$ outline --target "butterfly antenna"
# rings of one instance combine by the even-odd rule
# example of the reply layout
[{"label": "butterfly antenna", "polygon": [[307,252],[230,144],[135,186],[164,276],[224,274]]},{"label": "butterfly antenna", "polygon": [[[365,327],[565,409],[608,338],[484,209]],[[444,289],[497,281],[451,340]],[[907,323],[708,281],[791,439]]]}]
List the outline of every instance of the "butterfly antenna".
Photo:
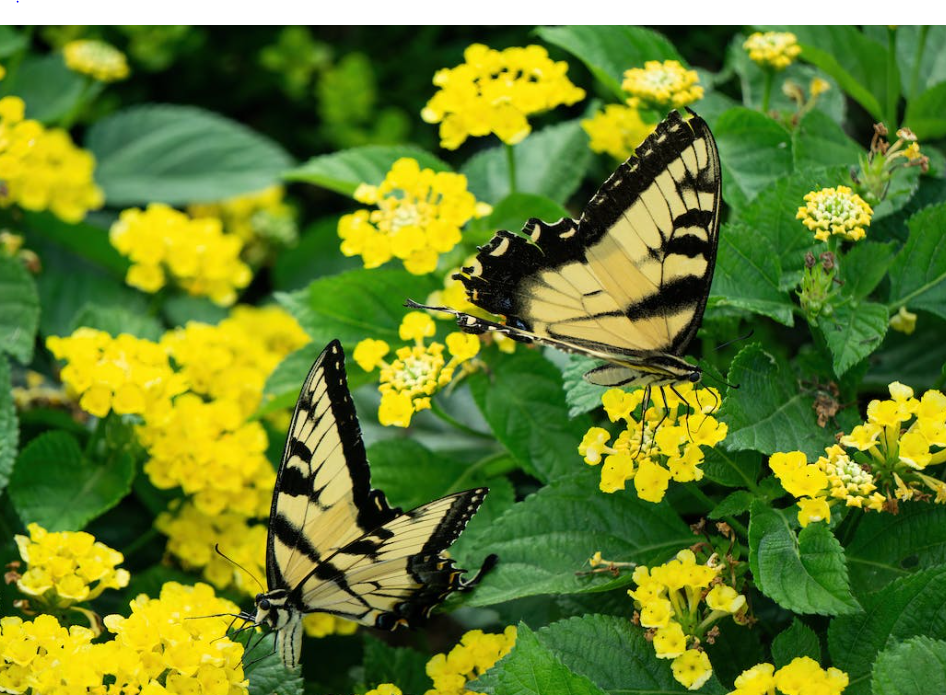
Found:
[{"label": "butterfly antenna", "polygon": [[720,345],[716,346],[715,351],[718,351],[735,343],[738,342],[749,339],[754,334],[754,330],[750,330],[747,334],[733,339]]},{"label": "butterfly antenna", "polygon": [[715,381],[732,389],[739,389],[741,385],[737,384],[732,384],[704,370],[702,375],[709,377]]},{"label": "butterfly antenna", "polygon": [[260,588],[265,594],[266,589],[258,579],[244,567],[227,556],[220,550],[219,545],[215,543],[214,548],[217,553],[226,560],[241,570],[254,580]]}]

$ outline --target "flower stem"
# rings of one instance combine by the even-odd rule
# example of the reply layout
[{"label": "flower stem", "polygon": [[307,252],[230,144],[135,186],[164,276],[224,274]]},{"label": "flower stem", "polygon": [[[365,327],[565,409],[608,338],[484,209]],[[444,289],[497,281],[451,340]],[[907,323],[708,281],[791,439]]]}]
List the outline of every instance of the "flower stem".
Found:
[{"label": "flower stem", "polygon": [[888,131],[895,132],[898,126],[897,109],[898,90],[896,88],[897,82],[896,78],[898,70],[896,56],[896,28],[888,28],[888,46],[886,72],[886,114]]},{"label": "flower stem", "polygon": [[433,399],[431,399],[431,412],[443,421],[457,429],[469,435],[490,440],[494,439],[491,434],[485,433],[470,427],[461,422],[443,410],[441,406]]},{"label": "flower stem", "polygon": [[919,75],[929,30],[929,26],[925,25],[920,27],[909,86],[907,94],[908,98],[912,99],[916,96],[919,80]]},{"label": "flower stem", "polygon": [[469,465],[463,472],[449,487],[444,494],[455,492],[466,486],[467,480],[482,471],[482,479],[488,479],[508,473],[518,468],[518,463],[504,450],[499,450],[480,459]]},{"label": "flower stem", "polygon": [[515,154],[513,145],[507,144],[505,145],[507,164],[509,175],[510,193],[517,193],[515,155]]},{"label": "flower stem", "polygon": [[767,115],[769,110],[772,89],[774,81],[774,72],[770,69],[764,69],[764,81],[762,102],[761,109],[763,113]]}]

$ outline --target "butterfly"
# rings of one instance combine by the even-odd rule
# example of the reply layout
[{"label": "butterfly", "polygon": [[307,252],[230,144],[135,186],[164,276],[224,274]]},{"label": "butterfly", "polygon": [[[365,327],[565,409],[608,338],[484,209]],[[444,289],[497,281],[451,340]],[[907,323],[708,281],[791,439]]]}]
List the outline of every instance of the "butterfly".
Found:
[{"label": "butterfly", "polygon": [[267,591],[256,595],[254,625],[267,625],[276,632],[275,647],[286,666],[293,669],[300,659],[303,615],[314,611],[324,612],[369,626],[390,630],[422,621],[450,592],[470,590],[495,562],[495,556],[488,557],[479,573],[470,580],[461,579],[464,572],[443,554],[456,539],[483,502],[488,488],[477,488],[449,495],[407,512],[390,507],[383,492],[371,488],[369,466],[354,406],[349,394],[342,347],[337,340],[330,343],[314,363],[304,383],[292,419],[273,494],[266,552]]},{"label": "butterfly", "polygon": [[498,331],[522,342],[535,342],[606,361],[585,374],[586,381],[603,386],[659,386],[701,381],[702,370],[680,357],[700,327],[712,280],[718,241],[721,192],[721,170],[716,143],[705,121],[688,109],[691,116],[687,121],[674,110],[598,190],[577,221],[567,218],[551,224],[532,218],[526,224],[521,235],[500,230],[479,252],[472,264],[453,277],[464,283],[470,302],[489,312],[507,317],[503,324],[443,307],[430,307],[409,301],[407,305],[455,314],[461,329],[471,333]]}]

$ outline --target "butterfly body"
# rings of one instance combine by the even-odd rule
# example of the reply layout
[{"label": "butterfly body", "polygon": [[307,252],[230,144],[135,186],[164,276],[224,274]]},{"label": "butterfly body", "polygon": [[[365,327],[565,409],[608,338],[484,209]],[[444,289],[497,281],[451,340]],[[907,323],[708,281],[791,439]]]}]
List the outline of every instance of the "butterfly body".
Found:
[{"label": "butterfly body", "polygon": [[507,317],[504,324],[440,307],[435,309],[456,314],[461,329],[473,333],[500,331],[517,340],[540,343],[602,360],[607,363],[585,374],[587,381],[606,386],[655,386],[700,380],[701,370],[680,356],[697,332],[705,308],[714,269],[719,227],[721,171],[715,142],[705,122],[695,115],[687,121],[673,111],[601,187],[578,220],[566,219],[550,224],[531,218],[520,235],[500,230],[478,253],[473,263],[455,276],[464,283],[470,301],[486,311]]},{"label": "butterfly body", "polygon": [[290,668],[300,661],[302,618],[307,612],[323,612],[384,630],[419,623],[452,591],[468,589],[478,580],[463,581],[463,571],[442,554],[455,540],[482,503],[488,490],[480,487],[444,497],[407,512],[389,505],[383,493],[370,487],[368,462],[345,376],[343,352],[338,341],[331,342],[315,362],[300,393],[277,478],[270,517],[266,562],[268,591],[257,594],[255,623],[271,627],[276,633],[276,649]]}]

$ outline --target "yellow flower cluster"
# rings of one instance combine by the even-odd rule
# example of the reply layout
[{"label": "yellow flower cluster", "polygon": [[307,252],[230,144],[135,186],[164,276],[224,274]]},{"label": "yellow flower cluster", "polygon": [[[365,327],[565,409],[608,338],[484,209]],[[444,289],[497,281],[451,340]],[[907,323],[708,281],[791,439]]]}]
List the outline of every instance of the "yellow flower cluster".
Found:
[{"label": "yellow flower cluster", "polygon": [[350,635],[355,633],[358,628],[358,623],[324,613],[312,613],[305,615],[302,621],[305,634],[311,637],[320,638],[334,634],[343,635]]},{"label": "yellow flower cluster", "polygon": [[807,206],[799,207],[796,216],[807,228],[815,233],[815,238],[819,241],[827,241],[831,235],[838,235],[847,240],[856,241],[863,238],[866,233],[864,228],[870,225],[873,210],[862,198],[845,185],[834,188],[826,188],[806,194],[804,198]]},{"label": "yellow flower cluster", "polygon": [[775,71],[783,70],[793,63],[801,52],[801,48],[797,42],[797,37],[791,32],[755,32],[743,44],[743,48],[748,52],[750,59],[761,67]]},{"label": "yellow flower cluster", "polygon": [[789,695],[804,695],[810,693],[814,695],[840,695],[845,689],[849,682],[848,674],[832,666],[826,670],[821,668],[818,663],[809,657],[796,657],[788,664],[777,670],[771,663],[761,663],[745,671],[734,680],[736,688],[727,695],[775,695],[776,691]]},{"label": "yellow flower cluster", "polygon": [[229,317],[215,326],[194,322],[168,332],[162,337],[161,344],[168,352],[194,392],[213,399],[225,400],[239,407],[243,418],[249,417],[259,406],[266,380],[270,374],[284,357],[308,343],[310,339],[292,316],[277,306],[256,307],[239,304],[231,310]]},{"label": "yellow flower cluster", "polygon": [[90,153],[75,146],[67,132],[60,129],[48,130],[36,120],[25,119],[25,104],[18,96],[0,97],[0,182],[0,209],[16,204],[27,210],[35,211],[48,210],[64,221],[74,223],[81,221],[89,210],[101,208],[104,203],[103,192],[94,184],[93,175],[95,160]]},{"label": "yellow flower cluster", "polygon": [[[190,500],[179,504],[173,504],[168,512],[160,513],[155,522],[155,528],[169,537],[167,551],[176,557],[186,569],[201,571],[203,577],[219,589],[225,589],[232,586],[246,595],[254,595],[259,589],[252,577],[260,578],[264,576],[265,553],[267,530],[265,524],[249,524],[245,515],[228,511],[211,515],[203,513]],[[248,571],[244,572],[214,550],[217,545],[230,558]]]},{"label": "yellow flower cluster", "polygon": [[799,500],[798,518],[802,526],[821,520],[830,521],[830,507],[842,499],[847,506],[883,511],[896,511],[896,500],[925,500],[934,494],[936,503],[946,503],[946,483],[922,472],[929,467],[946,462],[946,395],[936,390],[930,390],[917,400],[911,388],[898,382],[889,384],[891,399],[870,401],[867,410],[867,421],[839,439],[839,444],[826,448],[826,454],[811,465],[801,451],[773,454],[768,463],[785,489]]},{"label": "yellow flower cluster", "polygon": [[497,51],[481,44],[473,44],[464,51],[464,63],[450,69],[442,69],[435,74],[433,82],[439,89],[420,113],[426,123],[440,123],[441,146],[447,149],[457,149],[469,136],[480,137],[494,133],[505,143],[511,145],[522,141],[531,131],[527,116],[563,105],[572,105],[585,97],[585,92],[571,83],[566,76],[568,67],[566,63],[552,61],[544,47],[533,45]]},{"label": "yellow flower cluster", "polygon": [[124,559],[121,553],[96,540],[92,535],[84,532],[48,532],[35,522],[28,525],[29,537],[21,535],[14,536],[21,557],[28,567],[16,583],[20,591],[34,598],[39,602],[55,609],[59,609],[78,603],[95,599],[107,588],[119,589],[127,585],[130,577],[126,570],[116,568]]},{"label": "yellow flower cluster", "polygon": [[612,422],[623,420],[627,428],[619,434],[613,445],[607,445],[612,435],[602,427],[590,427],[579,446],[578,452],[590,466],[603,463],[599,488],[606,494],[625,489],[626,481],[633,478],[638,497],[656,503],[663,499],[670,481],[687,482],[702,479],[703,447],[714,447],[725,438],[728,431],[727,424],[718,421],[710,414],[719,402],[719,392],[713,388],[695,389],[691,383],[678,385],[675,390],[655,389],[650,390],[652,398],[642,418],[638,412],[643,409],[644,388],[630,393],[612,388],[601,397],[606,412]]},{"label": "yellow flower cluster", "polygon": [[63,48],[63,54],[67,67],[76,72],[88,75],[101,82],[112,82],[124,79],[129,75],[129,68],[125,55],[115,47],[105,42],[91,39],[83,39],[69,42]]},{"label": "yellow flower cluster", "polygon": [[298,233],[292,208],[284,201],[285,189],[281,186],[275,185],[260,191],[238,196],[215,203],[192,204],[187,207],[188,214],[195,218],[220,218],[226,233],[239,237],[244,243],[243,256],[253,264],[262,263],[272,246],[289,246],[297,239]]},{"label": "yellow flower cluster", "polygon": [[69,362],[61,371],[61,378],[70,394],[79,397],[79,407],[95,416],[104,418],[111,410],[119,414],[144,414],[152,410],[167,407],[172,397],[186,390],[187,384],[185,378],[173,372],[164,349],[152,342],[125,334],[113,338],[103,331],[82,327],[68,337],[50,336],[45,343],[55,357]]},{"label": "yellow flower cluster", "polygon": [[236,300],[236,290],[246,287],[252,278],[252,270],[239,259],[244,243],[236,236],[223,234],[221,220],[213,218],[192,218],[181,212],[162,204],[150,204],[145,212],[136,208],[124,210],[110,229],[110,241],[115,248],[133,262],[126,275],[126,283],[151,294],[165,286],[168,273],[179,286],[193,296],[206,296],[219,305],[228,306]]},{"label": "yellow flower cluster", "polygon": [[590,138],[589,146],[596,153],[605,152],[619,160],[625,160],[631,156],[636,148],[654,131],[656,125],[644,122],[636,108],[617,104],[608,104],[602,111],[595,114],[592,118],[581,121],[581,125]]},{"label": "yellow flower cluster", "polygon": [[393,684],[381,684],[376,688],[369,691],[364,695],[402,695],[402,691],[398,687]]},{"label": "yellow flower cluster", "polygon": [[[479,352],[480,342],[478,336],[456,332],[446,336],[446,345],[436,342],[425,345],[424,339],[434,336],[436,328],[433,319],[424,312],[409,312],[399,328],[399,335],[402,340],[415,342],[413,346],[405,346],[396,351],[397,359],[389,363],[383,359],[390,351],[390,346],[383,340],[365,339],[356,346],[352,357],[364,371],[371,371],[380,366],[380,383],[381,401],[379,409],[379,422],[385,426],[409,427],[413,413],[429,408],[431,395],[451,382],[457,366],[472,359]],[[452,358],[448,362],[443,355],[445,347]]]},{"label": "yellow flower cluster", "polygon": [[243,646],[225,637],[229,619],[205,617],[216,614],[239,612],[239,608],[230,601],[217,597],[209,585],[183,586],[173,581],[163,584],[159,598],[154,599],[142,594],[131,601],[131,616],[109,615],[104,620],[106,627],[116,635],[114,642],[99,645],[113,653],[109,673],[114,674],[115,684],[109,692],[120,693],[133,692],[140,687],[143,695],[190,695],[196,693],[203,695],[236,695],[247,692],[242,663]]},{"label": "yellow flower cluster", "polygon": [[427,675],[433,680],[434,688],[427,691],[424,695],[471,695],[470,691],[466,690],[467,682],[473,680],[490,668],[504,656],[510,652],[515,644],[517,633],[516,626],[508,626],[501,635],[485,633],[481,630],[473,630],[464,634],[459,643],[448,654],[439,653],[428,661],[426,668]]},{"label": "yellow flower cluster", "polygon": [[631,107],[662,110],[682,108],[702,98],[704,91],[698,84],[699,78],[695,70],[688,70],[676,60],[666,60],[662,62],[656,61],[647,61],[644,68],[633,68],[625,71],[622,89],[631,95],[627,102]]},{"label": "yellow flower cluster", "polygon": [[353,195],[359,202],[376,205],[378,209],[371,211],[362,209],[342,217],[338,226],[342,254],[348,256],[361,255],[365,268],[375,268],[394,258],[399,258],[410,273],[420,275],[435,271],[440,254],[450,252],[461,240],[461,229],[470,219],[483,217],[491,212],[490,206],[478,202],[468,190],[466,177],[459,174],[422,169],[413,158],[401,158],[395,162],[379,187],[362,184]]},{"label": "yellow flower cluster", "polygon": [[671,667],[675,679],[692,691],[700,687],[712,676],[712,667],[708,657],[701,647],[701,641],[712,624],[727,615],[732,615],[737,622],[743,620],[746,606],[746,597],[719,580],[720,567],[709,564],[698,564],[693,551],[685,549],[676,554],[676,558],[662,565],[651,568],[640,566],[635,569],[633,575],[637,588],[627,592],[635,600],[636,616],[642,626],[647,629],[658,659],[672,659]]},{"label": "yellow flower cluster", "polygon": [[238,405],[231,400],[221,399],[206,402],[197,394],[187,393],[176,398],[172,406],[161,412],[150,412],[145,423],[137,428],[139,440],[148,450],[150,456],[143,469],[157,488],[167,489],[179,486],[192,497],[196,507],[206,514],[215,515],[229,509],[248,517],[265,516],[270,506],[275,474],[265,454],[268,444],[266,432],[259,422],[246,422]]}]

